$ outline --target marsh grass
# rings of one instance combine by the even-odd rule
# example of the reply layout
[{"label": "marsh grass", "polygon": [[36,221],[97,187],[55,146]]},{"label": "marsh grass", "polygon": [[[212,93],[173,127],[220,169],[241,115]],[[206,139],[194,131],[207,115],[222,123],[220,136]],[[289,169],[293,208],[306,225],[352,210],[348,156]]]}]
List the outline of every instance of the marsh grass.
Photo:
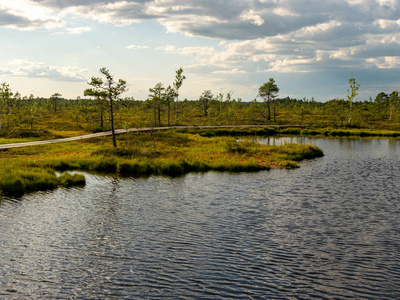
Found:
[{"label": "marsh grass", "polygon": [[[299,135],[304,136],[315,136],[338,137],[381,137],[396,138],[400,137],[400,131],[390,130],[380,130],[364,128],[350,128],[344,127],[338,128],[326,127],[320,128],[314,127],[307,128],[291,127],[289,128],[262,128],[218,129],[191,129],[186,131],[194,134],[196,133],[202,136],[207,137],[230,136],[234,137],[245,136],[297,136]],[[180,130],[180,132],[185,132],[184,130]]]},{"label": "marsh grass", "polygon": [[53,189],[58,186],[58,180],[55,174],[52,170],[48,169],[34,168],[30,168],[23,164],[17,163],[13,161],[8,164],[9,165],[3,163],[0,169],[0,189],[4,195],[22,196],[24,193],[42,190],[46,190]]},{"label": "marsh grass", "polygon": [[225,171],[235,172],[268,170],[272,167],[287,168],[298,167],[297,161],[307,158],[311,158],[323,155],[321,150],[310,145],[302,145],[267,146],[248,140],[238,140],[232,137],[218,137],[208,138],[200,135],[171,131],[167,132],[139,133],[130,133],[118,136],[119,149],[110,148],[110,141],[108,137],[57,144],[53,144],[11,149],[0,152],[0,189],[4,195],[21,195],[27,192],[51,189],[61,186],[84,185],[84,175],[72,175],[66,172],[58,178],[54,172],[58,171],[62,172],[73,170],[118,174],[122,176],[143,176],[158,175],[179,176],[188,172]]},{"label": "marsh grass", "polygon": [[196,133],[204,137],[212,137],[231,136],[235,137],[252,136],[272,136],[278,134],[279,130],[277,128],[269,127],[263,128],[249,128],[215,129],[196,129],[184,130],[180,130],[180,132],[185,132]]},{"label": "marsh grass", "polygon": [[83,186],[86,184],[86,180],[84,175],[76,173],[75,174],[71,174],[67,172],[62,174],[61,174],[58,180],[60,186],[65,187],[79,186]]},{"label": "marsh grass", "polygon": [[249,147],[246,146],[244,141],[238,141],[234,139],[232,139],[227,142],[225,147],[228,153],[235,153],[242,154],[246,153],[249,151]]}]

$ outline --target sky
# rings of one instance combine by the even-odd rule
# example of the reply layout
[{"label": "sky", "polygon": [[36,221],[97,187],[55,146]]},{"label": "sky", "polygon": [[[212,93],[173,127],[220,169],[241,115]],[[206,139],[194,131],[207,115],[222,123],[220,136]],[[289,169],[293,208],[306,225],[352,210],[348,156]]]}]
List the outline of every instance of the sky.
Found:
[{"label": "sky", "polygon": [[149,89],[161,82],[166,87],[173,84],[176,70],[183,68],[186,78],[179,92],[179,99],[196,100],[204,90],[212,90],[213,95],[231,93],[234,98],[250,101],[257,97],[259,87],[273,77],[280,90],[279,97],[304,98],[325,101],[338,98],[346,99],[349,78],[353,77],[361,86],[356,101],[374,99],[379,92],[389,93],[400,88],[400,0],[178,0],[0,0],[0,82],[7,82],[13,92],[17,91],[24,96],[49,97],[56,92],[69,99],[82,97],[92,76],[100,77],[99,69],[105,67],[118,79],[126,79],[129,90],[123,96],[143,100],[148,97]]}]

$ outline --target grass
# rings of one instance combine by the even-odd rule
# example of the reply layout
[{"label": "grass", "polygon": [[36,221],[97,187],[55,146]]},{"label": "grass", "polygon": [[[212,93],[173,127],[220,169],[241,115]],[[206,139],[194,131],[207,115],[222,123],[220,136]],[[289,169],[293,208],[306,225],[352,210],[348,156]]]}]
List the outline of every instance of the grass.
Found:
[{"label": "grass", "polygon": [[67,187],[85,184],[83,175],[65,173],[57,178],[56,171],[62,172],[72,170],[113,173],[122,176],[139,176],[160,175],[177,176],[190,172],[205,172],[209,170],[239,172],[251,172],[276,168],[294,168],[299,166],[297,162],[303,159],[316,157],[324,155],[321,150],[311,145],[304,145],[266,146],[247,140],[238,141],[234,138],[221,136],[210,138],[195,134],[171,131],[163,132],[130,133],[118,136],[118,141],[119,148],[115,149],[111,147],[110,137],[105,137],[66,143],[44,145],[21,148],[16,148],[0,152],[0,189],[3,195],[13,195],[20,196],[27,192],[52,189],[58,187]]},{"label": "grass", "polygon": [[80,174],[76,174],[78,173],[71,175],[70,173],[66,172],[66,173],[61,174],[58,180],[60,186],[65,187],[79,186],[83,186],[87,183],[86,182],[84,175]]},{"label": "grass", "polygon": [[2,164],[0,168],[0,194],[10,196],[10,195],[19,197],[26,193],[31,192],[55,189],[56,188],[61,186],[63,187],[82,186],[85,184],[85,178],[83,175],[77,174],[72,175],[68,173],[64,173],[57,177],[55,171],[50,168],[31,167],[24,159],[17,161],[13,159],[4,162],[2,157]]},{"label": "grass", "polygon": [[[288,128],[257,128],[211,129],[192,129],[188,131],[192,133],[197,133],[202,136],[206,137],[229,136],[280,136],[311,136],[334,137],[377,137],[396,138],[400,137],[400,131],[388,130],[367,129],[353,128],[338,128],[328,127],[318,128],[310,127],[308,128],[294,127]],[[185,132],[182,129],[181,132]]]},{"label": "grass", "polygon": [[[67,175],[57,177],[56,171],[61,172],[72,170],[112,173],[124,176],[139,176],[162,175],[177,176],[190,172],[204,172],[210,170],[240,172],[245,171],[249,172],[279,168],[299,168],[298,161],[323,155],[321,150],[311,146],[287,145],[281,147],[263,146],[245,139],[238,141],[236,137],[293,135],[329,137],[380,137],[399,138],[400,131],[355,128],[317,127],[310,128],[298,127],[289,128],[241,128],[176,130],[164,132],[131,133],[118,136],[119,149],[110,148],[110,137],[58,144],[12,149],[0,152],[0,194],[18,196],[30,192],[84,184],[83,176]],[[45,129],[30,130],[26,129],[13,130],[0,132],[0,144],[49,139],[85,133],[73,130],[67,131],[52,131]]]}]

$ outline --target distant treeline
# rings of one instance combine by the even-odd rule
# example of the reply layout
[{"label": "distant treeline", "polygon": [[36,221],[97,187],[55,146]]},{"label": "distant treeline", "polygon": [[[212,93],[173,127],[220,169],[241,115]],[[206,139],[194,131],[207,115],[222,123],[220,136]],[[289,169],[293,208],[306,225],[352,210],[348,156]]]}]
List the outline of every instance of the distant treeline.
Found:
[{"label": "distant treeline", "polygon": [[[271,101],[271,121],[267,117],[267,107],[265,102],[255,100],[247,102],[234,98],[230,94],[214,96],[211,92],[207,91],[195,100],[183,100],[177,102],[177,125],[211,125],[244,124],[299,124],[319,126],[377,127],[400,128],[399,103],[398,91],[390,94],[379,93],[374,100],[360,101],[353,102],[351,123],[348,122],[349,108],[349,100],[336,99],[325,102],[319,102],[312,99],[276,98]],[[79,130],[91,132],[109,130],[109,120],[108,105],[106,99],[89,99],[85,98],[71,99],[65,99],[59,94],[54,94],[51,98],[21,97],[18,92],[8,97],[4,95],[4,88],[0,95],[0,120],[1,130],[11,130],[15,128],[36,129]],[[121,128],[151,126],[164,126],[174,124],[171,108],[173,100],[151,98],[144,100],[137,100],[133,98],[124,98],[115,102],[115,121],[116,127]]]}]

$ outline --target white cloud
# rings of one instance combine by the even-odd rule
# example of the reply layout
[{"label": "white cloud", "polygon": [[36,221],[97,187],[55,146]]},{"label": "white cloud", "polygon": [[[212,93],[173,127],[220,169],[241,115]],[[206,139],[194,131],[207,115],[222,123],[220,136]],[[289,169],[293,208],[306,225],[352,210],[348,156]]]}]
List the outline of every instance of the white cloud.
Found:
[{"label": "white cloud", "polygon": [[399,68],[400,66],[400,57],[381,57],[377,58],[369,58],[365,60],[380,69],[388,69]]},{"label": "white cloud", "polygon": [[313,58],[308,59],[300,58],[284,58],[270,63],[270,68],[265,71],[271,72],[286,73],[296,72],[305,73],[310,72],[309,68],[305,67],[308,65],[314,62]]},{"label": "white cloud", "polygon": [[53,33],[53,35],[60,35],[67,34],[76,35],[80,35],[91,31],[92,29],[89,27],[75,27],[73,28],[65,28],[64,31],[61,31]]},{"label": "white cloud", "polygon": [[65,9],[64,12],[65,15],[75,15],[86,18],[94,20],[98,22],[105,23],[111,23],[117,26],[123,26],[138,22],[144,19],[149,19],[149,17],[144,10],[146,10],[146,7],[140,3],[133,2],[127,1],[118,1],[107,3],[101,2],[93,3],[86,5],[82,2],[81,5],[73,5]]},{"label": "white cloud", "polygon": [[352,50],[350,49],[340,49],[336,50],[327,50],[329,51],[321,50],[317,50],[316,53],[316,61],[327,61],[332,59],[333,60],[340,60],[345,61],[350,59],[352,54]]},{"label": "white cloud", "polygon": [[32,62],[22,59],[14,59],[7,64],[11,66],[7,72],[11,75],[20,77],[37,78],[45,78],[50,80],[61,81],[65,81],[82,82],[87,80],[82,74],[88,70],[71,66],[56,66],[48,65],[44,63],[40,62]]},{"label": "white cloud", "polygon": [[350,4],[348,5],[354,6],[358,6],[364,4],[365,0],[348,0],[346,1]]},{"label": "white cloud", "polygon": [[0,74],[3,75],[11,75],[11,72],[8,70],[4,68],[0,68]]},{"label": "white cloud", "polygon": [[41,29],[39,28],[54,29],[65,26],[65,22],[59,17],[58,12],[53,9],[45,7],[31,0],[2,0],[0,4],[0,27],[4,27],[13,29],[30,30]]},{"label": "white cloud", "polygon": [[243,70],[239,70],[239,68],[235,68],[230,70],[225,70],[213,71],[212,74],[225,74],[229,75],[240,74],[244,74],[248,73],[247,71]]},{"label": "white cloud", "polygon": [[258,26],[260,26],[264,24],[264,20],[263,19],[260,15],[256,14],[254,10],[252,10],[252,9],[248,11],[243,13],[240,17],[243,20],[247,21],[251,21],[252,24]]},{"label": "white cloud", "polygon": [[310,26],[306,26],[298,30],[293,32],[292,36],[298,40],[300,41],[305,39],[306,40],[311,40],[317,37],[323,36],[342,25],[342,23],[336,20],[331,21]]},{"label": "white cloud", "polygon": [[165,45],[167,46],[158,47],[157,50],[160,50],[167,53],[171,53],[183,55],[188,56],[200,57],[209,56],[213,55],[216,51],[213,47],[187,47],[177,48],[176,46],[170,45]]},{"label": "white cloud", "polygon": [[133,50],[142,49],[148,49],[151,47],[147,46],[131,45],[130,45],[125,48]]},{"label": "white cloud", "polygon": [[398,20],[393,20],[381,19],[377,19],[373,24],[378,26],[380,29],[387,30],[399,30],[400,28],[400,19]]},{"label": "white cloud", "polygon": [[273,13],[275,14],[283,17],[288,16],[296,16],[297,14],[292,11],[291,11],[284,7],[278,7],[274,9],[273,8]]},{"label": "white cloud", "polygon": [[[364,69],[397,70],[400,57],[400,0],[232,0],[228,2],[220,0],[189,0],[185,1],[171,0],[74,0],[67,1],[53,0],[3,0],[0,4],[0,26],[18,29],[50,29],[61,28],[65,33],[77,34],[88,32],[90,27],[81,27],[71,28],[70,20],[83,18],[118,26],[123,26],[137,22],[152,20],[164,26],[167,33],[178,33],[182,35],[170,35],[173,41],[162,41],[166,44],[173,43],[183,35],[191,37],[202,37],[207,39],[196,39],[196,46],[200,40],[204,46],[182,47],[167,45],[156,49],[171,54],[177,54],[192,58],[192,70],[212,74],[235,74],[254,73],[258,71],[279,73],[316,72],[336,69],[342,66]],[[74,72],[43,64],[31,63],[11,70],[15,76],[19,71],[22,76],[34,76],[54,78],[73,78],[83,80],[81,69]],[[148,46],[130,45],[126,49],[148,49]],[[215,48],[210,45],[219,44]],[[10,70],[0,70],[4,73]]]},{"label": "white cloud", "polygon": [[66,28],[66,31],[70,34],[79,34],[77,35],[89,32],[92,30],[90,27],[77,27],[73,28]]},{"label": "white cloud", "polygon": [[391,8],[392,9],[398,9],[400,5],[398,0],[377,0],[377,2],[378,2],[380,6],[387,6]]}]

